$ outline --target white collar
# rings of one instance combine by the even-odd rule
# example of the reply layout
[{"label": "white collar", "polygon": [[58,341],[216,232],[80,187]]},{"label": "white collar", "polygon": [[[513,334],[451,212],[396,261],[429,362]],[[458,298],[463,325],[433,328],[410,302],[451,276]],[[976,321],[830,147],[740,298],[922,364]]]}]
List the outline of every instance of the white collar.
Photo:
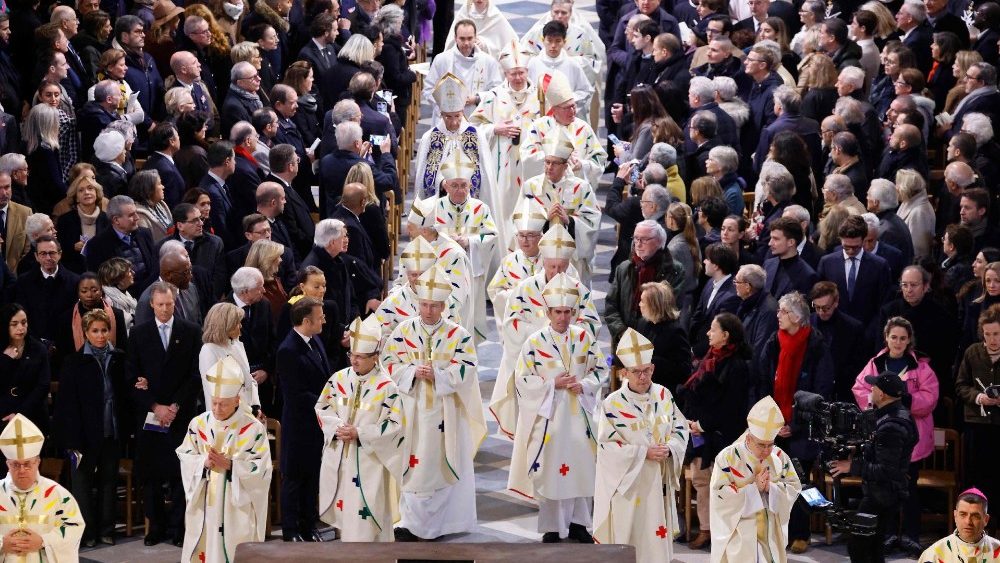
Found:
[{"label": "white collar", "polygon": [[47,279],[56,277],[58,275],[59,271],[59,265],[57,264],[55,271],[51,274],[46,273],[44,270],[41,270],[43,277],[43,279]]},{"label": "white collar", "polygon": [[155,151],[156,153],[161,155],[168,159],[171,163],[174,163],[174,160],[172,156],[168,154],[164,153],[160,151]]},{"label": "white collar", "polygon": [[169,320],[165,322],[160,322],[157,318],[156,322],[158,330],[160,326],[166,326],[169,328],[168,329],[172,330],[172,326],[174,323],[175,316],[171,316]]},{"label": "white collar", "polygon": [[238,306],[241,310],[244,306],[245,307],[250,305],[244,302],[234,293],[233,296],[233,300],[235,305]]}]

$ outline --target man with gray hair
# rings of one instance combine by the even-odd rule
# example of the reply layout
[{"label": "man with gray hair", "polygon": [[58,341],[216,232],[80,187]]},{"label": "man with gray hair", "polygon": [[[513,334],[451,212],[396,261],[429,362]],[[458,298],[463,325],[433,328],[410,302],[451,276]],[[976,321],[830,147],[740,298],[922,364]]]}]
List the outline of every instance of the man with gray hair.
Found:
[{"label": "man with gray hair", "polygon": [[962,132],[969,134],[975,139],[976,151],[971,163],[981,174],[981,183],[991,187],[1000,176],[1000,146],[995,139],[993,121],[997,116],[992,117],[984,113],[974,112],[965,114],[963,122]]},{"label": "man with gray hair", "polygon": [[827,214],[828,208],[838,204],[855,214],[862,214],[866,212],[866,208],[858,199],[854,194],[853,185],[850,178],[846,175],[834,173],[827,176],[824,182],[823,189],[823,196],[825,203],[823,217]]},{"label": "man with gray hair", "polygon": [[612,336],[612,340],[615,344],[627,328],[636,328],[638,321],[642,317],[639,311],[639,302],[642,284],[650,282],[659,282],[668,283],[672,288],[675,295],[682,295],[686,288],[683,287],[687,277],[681,264],[673,258],[666,246],[667,234],[660,221],[646,219],[636,225],[633,237],[634,244],[631,259],[620,263],[615,270],[614,277],[606,299],[604,315],[606,324]]},{"label": "man with gray hair", "polygon": [[[320,159],[318,177],[320,196],[320,217],[330,217],[340,200],[347,175],[350,169],[355,165],[363,162],[369,165],[373,174],[376,192],[383,200],[385,193],[391,190],[396,191],[397,198],[400,196],[396,166],[390,151],[390,140],[387,135],[382,141],[378,156],[373,153],[371,143],[363,140],[361,125],[353,120],[348,120],[338,125],[335,132],[337,149]],[[373,163],[366,159],[369,155],[374,159]]]},{"label": "man with gray hair", "polygon": [[[753,165],[755,170],[759,170],[768,154],[772,142],[779,132],[790,131],[797,134],[805,143],[812,160],[810,164],[815,174],[821,170],[820,157],[822,153],[821,149],[820,128],[816,121],[801,114],[801,97],[796,89],[785,85],[780,85],[773,90],[773,110],[776,117],[772,123],[763,128],[754,155]],[[802,197],[798,201],[806,201]]]},{"label": "man with gray hair", "polygon": [[[10,269],[18,275],[35,269],[39,266],[35,256],[36,250],[35,246],[38,239],[44,236],[57,237],[57,232],[55,225],[50,216],[44,213],[35,213],[23,217],[23,225],[15,225],[18,220],[17,211],[8,206],[7,210],[15,215],[9,219],[8,230],[12,240],[19,238],[18,229],[23,230],[23,241],[27,243],[24,247],[24,255]],[[81,263],[69,269],[80,274],[84,269],[80,269]],[[60,256],[60,263],[63,267],[67,267],[64,260],[65,256]],[[0,194],[0,210],[4,207],[2,203],[4,197]],[[0,232],[0,240],[4,234]],[[25,210],[26,214],[31,210]],[[11,245],[13,250],[15,245]]]},{"label": "man with gray hair", "polygon": [[9,152],[0,156],[0,174],[6,174],[10,176],[11,182],[11,192],[9,200],[13,202],[28,208],[33,207],[27,188],[29,169],[26,158],[23,154],[17,153]]},{"label": "man with gray hair", "polygon": [[148,228],[140,227],[138,222],[139,218],[134,200],[126,195],[118,195],[111,198],[105,211],[110,221],[112,228],[99,232],[87,243],[82,251],[89,271],[98,271],[100,265],[110,258],[119,257],[128,260],[132,266],[135,282],[127,291],[134,296],[139,296],[158,277],[158,262],[151,232]]},{"label": "man with gray hair", "polygon": [[[751,348],[753,355],[753,365],[755,369],[762,351],[768,339],[777,330],[777,300],[765,289],[767,281],[767,275],[764,268],[756,264],[748,264],[740,267],[734,276],[734,287],[737,295],[741,301],[735,313],[743,324],[745,332],[745,341]],[[760,376],[754,369],[754,374]]]},{"label": "man with gray hair", "polygon": [[658,184],[648,184],[643,191],[640,201],[640,207],[644,220],[650,220],[661,221],[671,201],[670,195],[662,185]]},{"label": "man with gray hair", "polygon": [[[322,270],[326,278],[326,290],[325,299],[335,301],[338,307],[339,318],[328,318],[327,323],[334,328],[333,334],[341,334],[356,317],[364,317],[379,305],[383,283],[379,274],[373,269],[373,265],[366,264],[347,253],[348,240],[346,227],[343,222],[337,219],[325,219],[316,224],[313,248],[303,261],[299,268],[314,266]],[[331,362],[343,368],[344,358],[331,358]],[[346,339],[342,344],[347,347]]]},{"label": "man with gray hair", "polygon": [[231,292],[226,296],[226,300],[241,308],[244,312],[239,340],[244,344],[247,354],[251,375],[257,384],[261,410],[271,415],[276,416],[274,399],[276,395],[276,387],[274,379],[269,377],[275,370],[275,355],[279,342],[275,335],[275,325],[269,301],[264,296],[264,277],[256,267],[241,267],[234,272],[230,279]]},{"label": "man with gray hair", "polygon": [[31,245],[26,233],[25,225],[32,209],[22,204],[12,201],[12,179],[10,173],[5,171],[0,171],[0,258],[6,262],[12,273],[17,270],[18,263],[28,251]]},{"label": "man with gray hair", "polygon": [[229,139],[232,143],[236,159],[236,164],[234,172],[226,181],[232,201],[231,215],[236,218],[241,218],[253,212],[256,207],[255,195],[257,187],[265,176],[261,167],[253,156],[257,150],[261,138],[251,123],[247,121],[238,121],[230,126],[229,133]]},{"label": "man with gray hair", "polygon": [[904,265],[913,263],[914,251],[911,233],[905,222],[897,215],[898,201],[898,194],[894,183],[884,179],[874,179],[871,183],[867,197],[867,209],[879,219],[879,234],[878,239],[892,246],[901,252]]},{"label": "man with gray hair", "polygon": [[[711,112],[716,118],[716,135],[720,143],[739,149],[740,143],[740,136],[739,129],[731,116],[721,108],[716,100],[716,88],[711,78],[700,76],[696,76],[691,79],[688,92],[688,102],[691,109],[692,115],[684,125],[685,143],[684,154],[692,154],[698,146],[691,136],[690,126],[696,112],[701,111]],[[687,180],[690,184],[690,168]]]},{"label": "man with gray hair", "polygon": [[118,83],[111,80],[102,80],[93,87],[93,100],[85,103],[77,113],[77,127],[81,135],[80,154],[80,162],[91,161],[94,155],[94,141],[110,122],[123,118],[118,112],[122,99],[123,93]]},{"label": "man with gray hair", "polygon": [[902,44],[911,49],[916,58],[917,68],[926,76],[930,71],[933,61],[931,55],[931,45],[933,41],[933,29],[927,21],[927,11],[923,0],[906,0],[896,13],[896,22],[903,35]]},{"label": "man with gray hair", "polygon": [[686,191],[686,185],[680,175],[677,156],[677,150],[670,144],[664,142],[654,143],[649,153],[647,169],[654,164],[662,166],[666,174],[666,180],[663,184],[667,189],[674,200],[682,202],[687,202]]},{"label": "man with gray hair", "polygon": [[965,116],[970,113],[982,113],[987,115],[990,121],[995,121],[1000,115],[1000,93],[997,89],[997,71],[996,67],[986,62],[979,62],[970,66],[965,75],[964,87],[967,94],[959,103],[954,112],[950,130],[945,134],[946,140],[963,130]]},{"label": "man with gray hair", "polygon": [[333,108],[327,111],[324,117],[322,131],[322,138],[318,155],[320,159],[338,148],[335,135],[336,126],[347,121],[354,121],[360,124],[363,116],[361,109],[357,102],[352,99],[342,99],[335,103]]},{"label": "man with gray hair", "polygon": [[250,120],[254,112],[263,107],[263,103],[258,93],[261,82],[261,78],[256,68],[248,62],[242,60],[233,66],[230,73],[231,84],[220,111],[221,131],[223,137],[229,136],[233,127],[237,122]]},{"label": "man with gray hair", "polygon": [[882,234],[882,225],[877,216],[871,212],[860,215],[867,225],[868,229],[867,233],[862,242],[865,251],[883,258],[888,264],[890,269],[891,279],[895,285],[904,267],[908,262],[903,262],[903,252],[896,247],[890,244],[879,241]]}]

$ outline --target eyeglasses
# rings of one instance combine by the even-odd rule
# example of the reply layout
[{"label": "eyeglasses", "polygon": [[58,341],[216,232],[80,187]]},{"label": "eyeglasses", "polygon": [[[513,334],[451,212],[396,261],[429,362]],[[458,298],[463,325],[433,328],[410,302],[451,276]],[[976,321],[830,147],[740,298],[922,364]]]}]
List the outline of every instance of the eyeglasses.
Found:
[{"label": "eyeglasses", "polygon": [[824,313],[828,312],[832,310],[834,306],[833,304],[822,306],[824,305],[818,305],[814,302],[812,305],[813,310],[819,313]]},{"label": "eyeglasses", "polygon": [[192,224],[197,224],[204,223],[205,219],[199,216],[188,220],[183,222],[185,223]]},{"label": "eyeglasses", "polygon": [[61,254],[61,251],[55,250],[57,251],[36,251],[36,254],[41,257],[55,257]]},{"label": "eyeglasses", "polygon": [[633,240],[636,244],[640,244],[640,245],[648,243],[657,240],[655,237],[634,237]]},{"label": "eyeglasses", "polygon": [[777,310],[777,315],[781,316],[782,315],[788,316],[791,313],[787,309],[779,308]]},{"label": "eyeglasses", "polygon": [[253,80],[260,81],[260,76],[259,74],[255,74],[253,75],[241,78],[240,80]]},{"label": "eyeglasses", "polygon": [[972,80],[979,81],[980,79],[981,78],[977,75],[975,76],[967,74],[966,73],[965,80]]},{"label": "eyeglasses", "polygon": [[265,227],[265,228],[258,230],[253,231],[252,233],[256,235],[268,235],[272,233],[272,229],[269,227]]},{"label": "eyeglasses", "polygon": [[540,239],[542,235],[540,233],[536,233],[524,234],[518,233],[516,236],[518,240],[528,241],[529,240]]},{"label": "eyeglasses", "polygon": [[640,205],[647,204],[651,205],[655,205],[656,202],[652,201],[645,200],[641,200],[640,203]]},{"label": "eyeglasses", "polygon": [[734,280],[734,285],[749,285],[749,282],[748,282],[744,280]]},{"label": "eyeglasses", "polygon": [[35,464],[35,460],[30,460],[25,462],[11,461],[7,461],[8,466],[11,471],[21,471],[33,469]]},{"label": "eyeglasses", "polygon": [[192,31],[191,34],[194,35],[205,35],[210,33],[210,28],[206,28],[202,30]]},{"label": "eyeglasses", "polygon": [[755,59],[748,57],[744,60],[747,62],[761,63],[765,62],[764,60],[760,59]]}]

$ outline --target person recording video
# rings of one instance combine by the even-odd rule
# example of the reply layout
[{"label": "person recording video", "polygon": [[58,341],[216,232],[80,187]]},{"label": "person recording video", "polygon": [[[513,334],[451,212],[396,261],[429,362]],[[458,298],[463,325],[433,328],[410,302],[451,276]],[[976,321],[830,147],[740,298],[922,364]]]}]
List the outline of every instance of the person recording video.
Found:
[{"label": "person recording video", "polygon": [[917,430],[909,410],[911,398],[906,391],[906,385],[894,371],[883,371],[878,376],[868,375],[864,380],[872,386],[871,403],[875,409],[875,429],[873,439],[848,459],[829,462],[828,468],[832,476],[856,475],[861,477],[863,496],[857,512],[875,515],[877,519],[875,534],[871,536],[852,535],[848,541],[848,550],[852,563],[880,563],[885,561],[883,547],[886,523],[890,516],[908,496],[909,466],[911,454],[918,438]]}]

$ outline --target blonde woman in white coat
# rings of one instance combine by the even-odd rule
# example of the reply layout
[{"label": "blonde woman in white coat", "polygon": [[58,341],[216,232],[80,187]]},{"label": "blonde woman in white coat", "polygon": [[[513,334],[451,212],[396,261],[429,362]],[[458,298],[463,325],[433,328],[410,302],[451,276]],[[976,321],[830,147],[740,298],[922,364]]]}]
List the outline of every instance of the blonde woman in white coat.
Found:
[{"label": "blonde woman in white coat", "polygon": [[902,169],[897,172],[895,184],[901,202],[897,210],[897,214],[909,228],[913,243],[914,257],[927,257],[931,256],[935,231],[936,219],[935,211],[929,201],[926,189],[926,183],[919,173],[911,169]]},{"label": "blonde woman in white coat", "polygon": [[211,405],[212,394],[211,385],[205,378],[209,375],[213,375],[212,369],[218,361],[230,356],[237,361],[243,374],[244,386],[239,395],[241,407],[253,412],[261,421],[265,419],[264,414],[260,409],[260,401],[257,382],[252,378],[244,345],[240,340],[241,324],[244,314],[243,310],[231,303],[216,303],[205,316],[202,339],[204,344],[199,355],[199,371],[202,375],[203,390],[205,394],[205,405]]}]

